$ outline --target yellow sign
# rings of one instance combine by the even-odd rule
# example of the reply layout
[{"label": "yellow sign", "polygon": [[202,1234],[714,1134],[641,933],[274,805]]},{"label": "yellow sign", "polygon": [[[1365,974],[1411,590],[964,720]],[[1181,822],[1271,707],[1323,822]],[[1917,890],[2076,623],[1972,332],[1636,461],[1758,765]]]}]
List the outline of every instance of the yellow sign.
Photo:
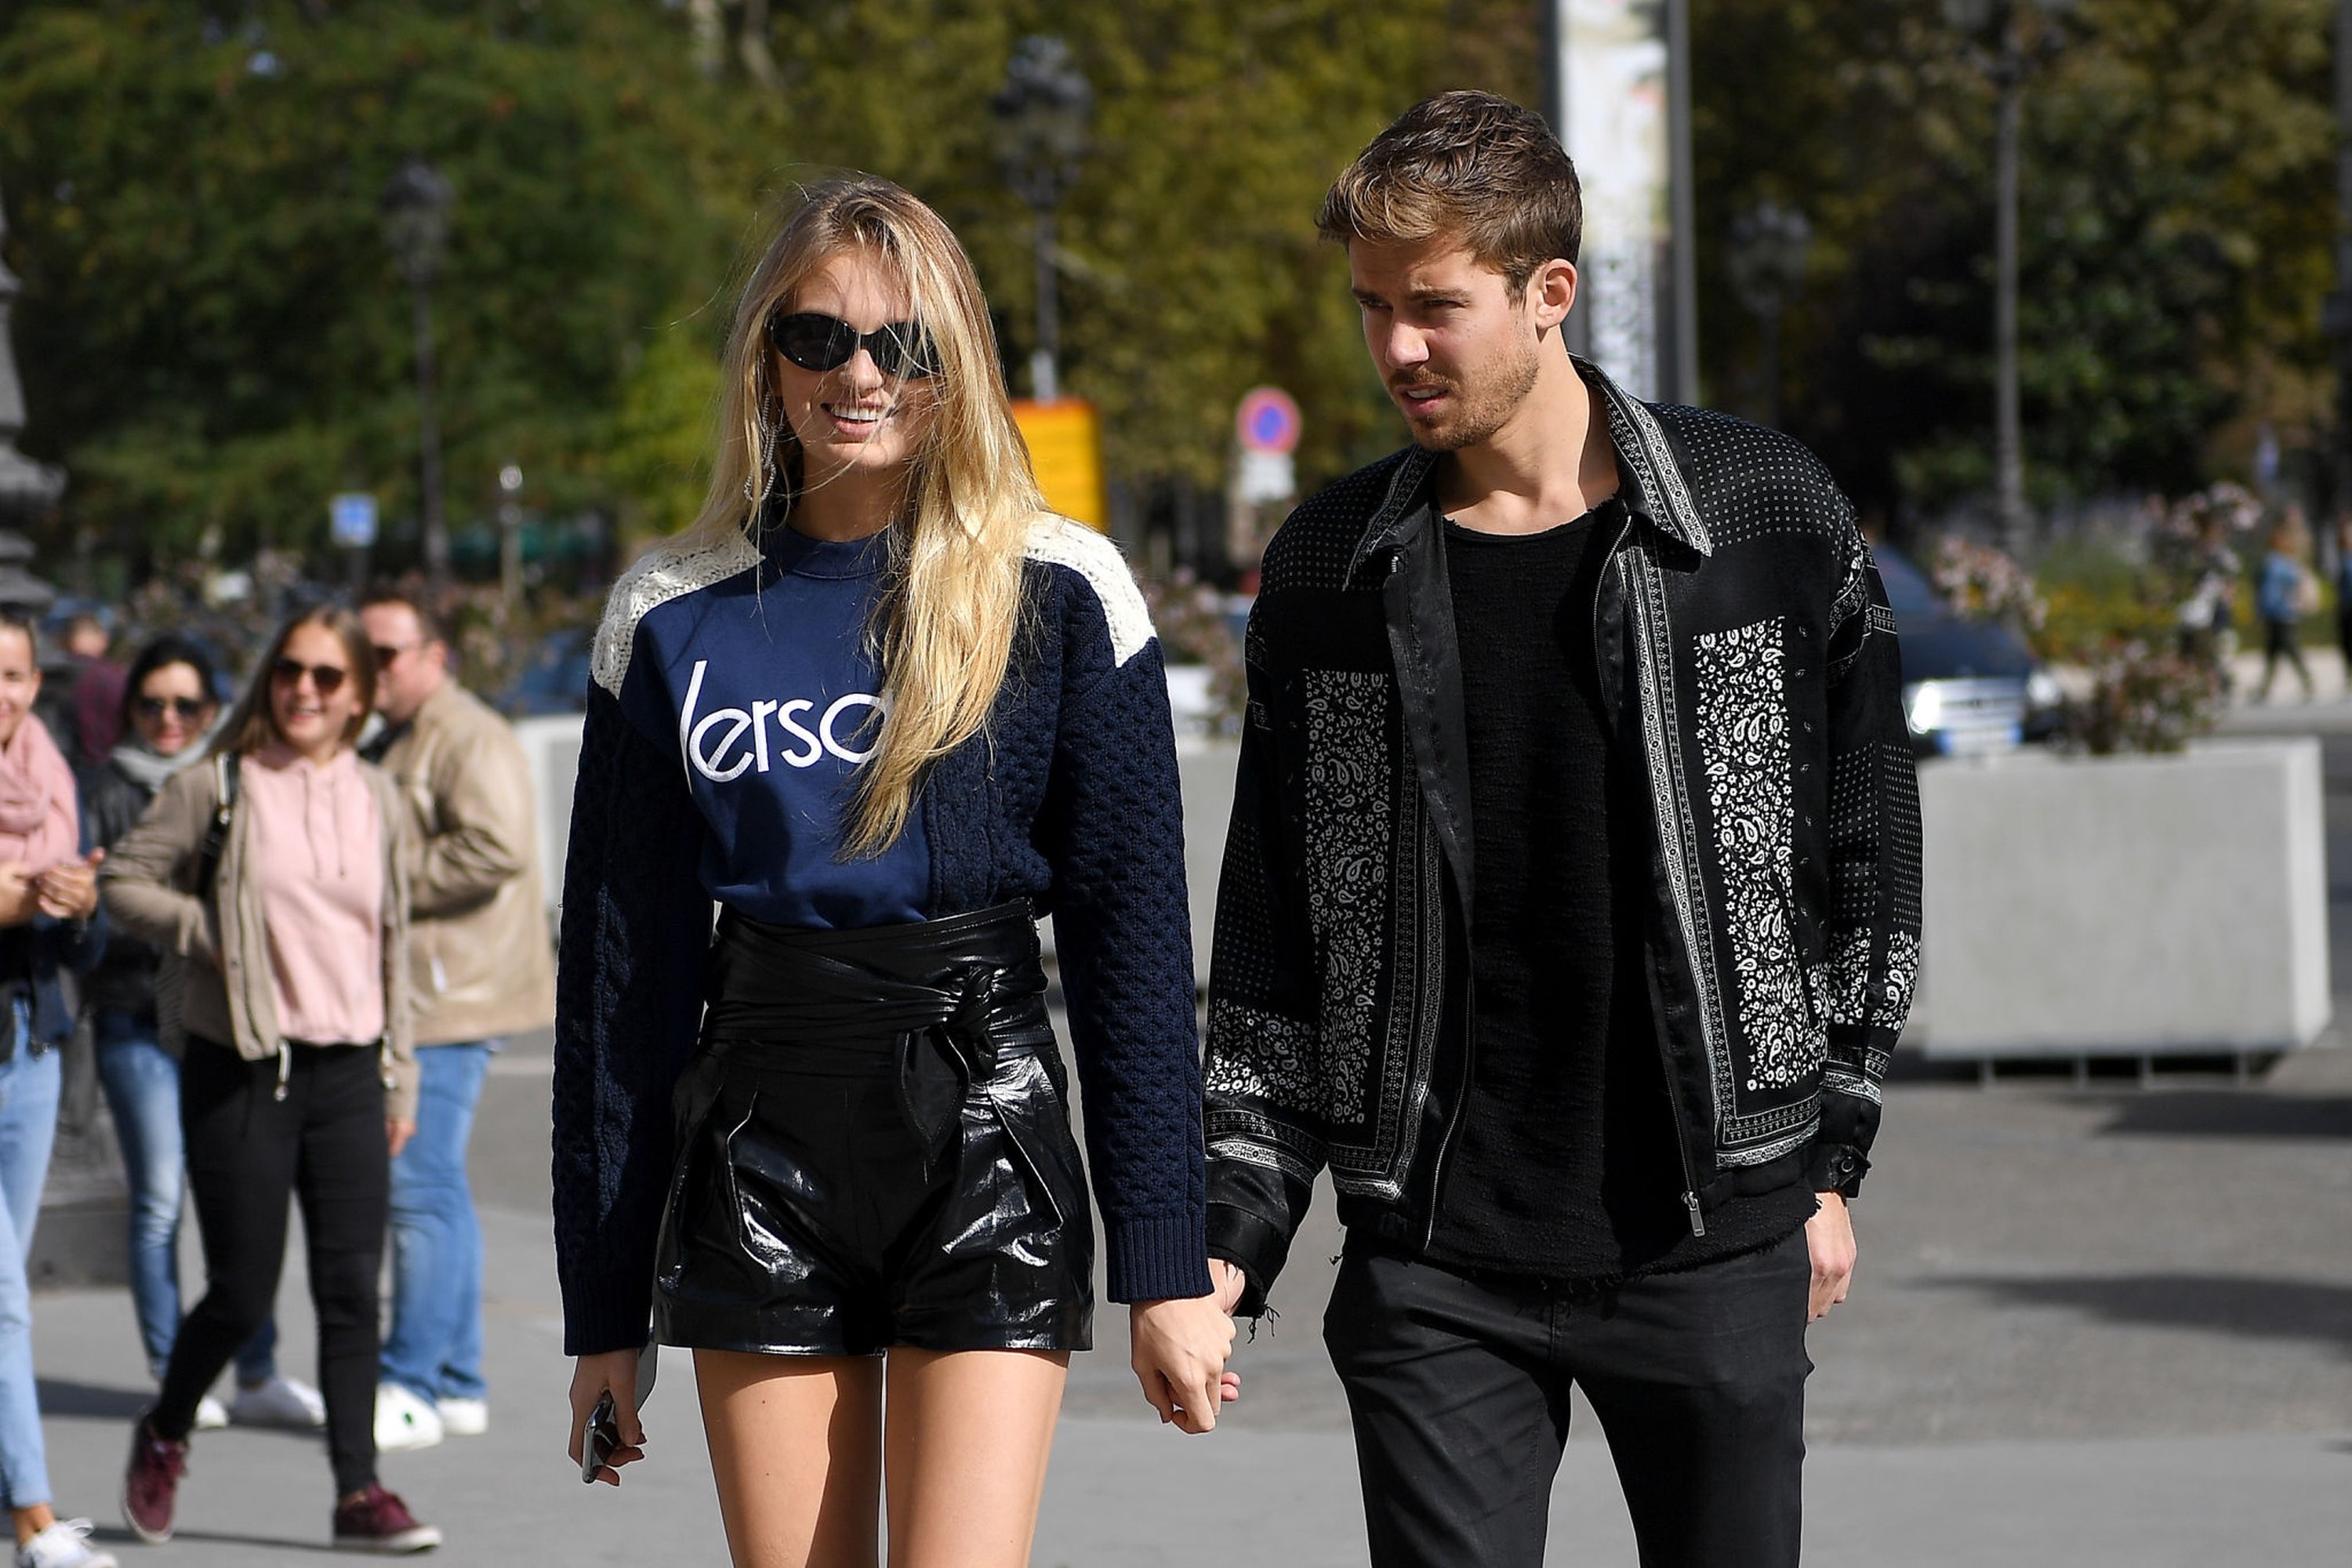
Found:
[{"label": "yellow sign", "polygon": [[1035,474],[1049,509],[1108,533],[1109,522],[1102,464],[1099,417],[1095,405],[1083,399],[1062,398],[1050,402],[1019,399],[1012,401],[1014,418],[1029,449]]}]

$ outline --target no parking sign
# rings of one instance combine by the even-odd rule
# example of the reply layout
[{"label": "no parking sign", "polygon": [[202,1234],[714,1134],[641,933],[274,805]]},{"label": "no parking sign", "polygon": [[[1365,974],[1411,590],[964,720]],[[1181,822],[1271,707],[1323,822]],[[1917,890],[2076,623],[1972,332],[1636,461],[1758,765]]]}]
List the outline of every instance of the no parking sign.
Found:
[{"label": "no parking sign", "polygon": [[1274,386],[1261,386],[1245,393],[1236,411],[1236,437],[1244,451],[1287,455],[1295,451],[1301,435],[1301,415],[1297,402],[1286,392]]}]

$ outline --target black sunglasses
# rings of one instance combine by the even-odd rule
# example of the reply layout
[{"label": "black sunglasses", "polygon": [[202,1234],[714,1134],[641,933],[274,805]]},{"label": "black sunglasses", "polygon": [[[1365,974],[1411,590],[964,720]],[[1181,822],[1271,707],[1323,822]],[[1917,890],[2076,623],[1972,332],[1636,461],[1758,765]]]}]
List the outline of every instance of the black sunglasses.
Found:
[{"label": "black sunglasses", "polygon": [[164,698],[142,696],[136,699],[138,710],[147,718],[160,720],[167,711],[184,720],[196,718],[209,704],[203,699],[174,697]]},{"label": "black sunglasses", "polygon": [[938,369],[936,345],[916,322],[888,322],[872,331],[861,333],[845,321],[818,312],[772,313],[767,321],[767,336],[774,348],[795,365],[812,372],[830,371],[848,363],[862,347],[871,355],[877,370],[887,378],[917,379],[932,375]]},{"label": "black sunglasses", "polygon": [[307,665],[290,658],[280,657],[272,666],[272,676],[276,681],[289,686],[296,685],[307,673],[320,696],[328,698],[341,689],[349,672],[344,668],[331,665]]}]

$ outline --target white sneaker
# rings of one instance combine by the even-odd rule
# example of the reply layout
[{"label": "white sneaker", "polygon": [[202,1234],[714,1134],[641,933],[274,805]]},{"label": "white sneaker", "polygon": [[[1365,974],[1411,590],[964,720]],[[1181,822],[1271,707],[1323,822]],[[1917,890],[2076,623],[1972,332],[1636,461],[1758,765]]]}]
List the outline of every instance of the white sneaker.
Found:
[{"label": "white sneaker", "polygon": [[215,1397],[208,1394],[200,1398],[194,1423],[194,1430],[212,1430],[225,1427],[230,1423],[228,1412]]},{"label": "white sneaker", "polygon": [[446,1432],[442,1419],[435,1407],[404,1386],[389,1381],[379,1384],[374,1408],[375,1444],[379,1452],[404,1452],[433,1447],[442,1442]]},{"label": "white sneaker", "polygon": [[90,1545],[88,1539],[94,1526],[89,1519],[57,1520],[18,1548],[14,1560],[17,1568],[118,1568],[117,1558]]},{"label": "white sneaker", "polygon": [[472,1436],[486,1434],[488,1423],[487,1403],[484,1399],[457,1397],[437,1399],[435,1408],[440,1418],[445,1435],[452,1436]]},{"label": "white sneaker", "polygon": [[308,1431],[325,1426],[326,1414],[322,1397],[312,1386],[283,1374],[275,1374],[258,1385],[240,1386],[229,1409],[229,1418],[238,1425]]}]

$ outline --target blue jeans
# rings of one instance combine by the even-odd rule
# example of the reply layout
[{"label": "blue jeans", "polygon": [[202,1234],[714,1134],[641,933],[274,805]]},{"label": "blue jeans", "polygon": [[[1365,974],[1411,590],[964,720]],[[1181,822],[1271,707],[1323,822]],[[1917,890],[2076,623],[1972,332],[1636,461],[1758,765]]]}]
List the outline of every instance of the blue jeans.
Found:
[{"label": "blue jeans", "polygon": [[382,1375],[426,1399],[483,1398],[481,1317],[483,1241],[467,1176],[467,1146],[488,1064],[500,1040],[418,1047],[419,1096],[415,1131],[391,1167],[392,1326],[382,1353]]},{"label": "blue jeans", "polygon": [[51,1153],[61,1087],[60,1058],[55,1050],[33,1054],[27,1047],[21,1009],[14,1021],[15,1050],[0,1068],[0,1499],[9,1508],[24,1508],[52,1500],[37,1391],[30,1297],[26,1266]]},{"label": "blue jeans", "polygon": [[[152,1015],[104,1009],[93,1017],[98,1068],[123,1156],[130,1192],[128,1249],[131,1291],[151,1375],[161,1381],[180,1321],[182,1308],[177,1275],[177,1244],[184,1183],[179,1063],[158,1046]],[[275,1320],[265,1323],[236,1357],[237,1381],[247,1386],[267,1382],[274,1373]]]}]

